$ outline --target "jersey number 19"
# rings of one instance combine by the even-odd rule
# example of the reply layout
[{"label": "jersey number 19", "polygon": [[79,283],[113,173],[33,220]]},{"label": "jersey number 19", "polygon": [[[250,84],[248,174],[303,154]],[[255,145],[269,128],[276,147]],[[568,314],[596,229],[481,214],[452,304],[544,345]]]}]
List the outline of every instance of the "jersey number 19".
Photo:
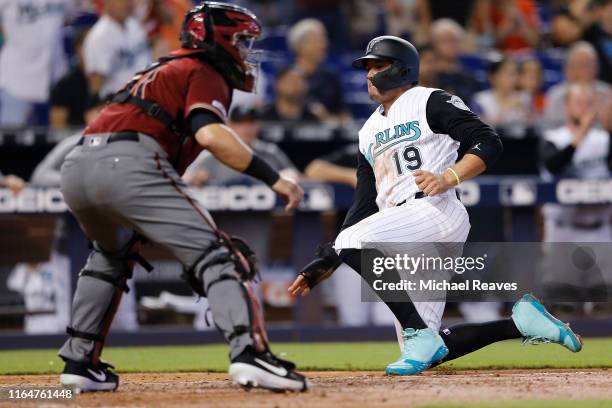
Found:
[{"label": "jersey number 19", "polygon": [[404,175],[404,168],[412,171],[416,170],[421,167],[422,163],[420,153],[417,147],[413,146],[408,146],[403,149],[400,155],[400,149],[396,150],[393,155],[392,158],[395,164],[396,169],[398,176]]}]

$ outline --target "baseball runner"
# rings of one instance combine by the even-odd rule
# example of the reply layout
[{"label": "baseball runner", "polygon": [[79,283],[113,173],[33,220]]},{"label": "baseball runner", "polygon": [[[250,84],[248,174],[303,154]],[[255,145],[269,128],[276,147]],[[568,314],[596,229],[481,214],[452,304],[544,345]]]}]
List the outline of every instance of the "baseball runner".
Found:
[{"label": "baseball runner", "polygon": [[[503,149],[497,133],[482,121],[457,97],[442,90],[418,86],[419,72],[419,56],[412,44],[397,37],[383,36],[374,39],[368,44],[365,55],[353,62],[353,67],[367,71],[368,92],[371,98],[380,104],[359,132],[358,179],[353,202],[342,228],[334,243],[324,244],[317,252],[317,258],[304,268],[288,290],[295,295],[306,295],[315,285],[328,277],[338,268],[350,268],[361,273],[361,251],[367,243],[421,242],[433,243],[445,253],[460,255],[470,228],[468,215],[457,194],[457,186],[463,181],[477,176],[495,161]],[[539,301],[527,294],[513,308],[512,318],[480,324],[464,324],[440,331],[445,301],[396,302],[385,301],[401,327],[400,358],[387,366],[385,373],[399,375],[416,374],[432,366],[458,357],[497,341],[523,337],[531,343],[556,342],[575,352],[582,348],[581,340],[571,329],[548,313]],[[469,145],[467,153],[457,162],[459,143]]]},{"label": "baseball runner", "polygon": [[249,60],[252,55],[251,44],[261,34],[261,26],[255,15],[245,8],[219,2],[204,2],[187,13],[181,31],[181,48],[136,75],[89,126],[61,167],[61,189],[67,204],[92,242],[92,251],[79,277],[73,305],[69,337],[58,353],[66,363],[60,378],[62,384],[73,385],[80,391],[115,390],[120,382],[111,365],[100,359],[107,333],[135,262],[146,264],[138,254],[138,245],[142,237],[166,248],[184,265],[184,278],[196,293],[207,297],[215,324],[229,343],[231,363],[229,373],[234,382],[243,386],[296,391],[306,390],[307,382],[291,362],[279,359],[270,352],[259,306],[249,282],[256,272],[252,252],[243,242],[229,237],[217,227],[208,212],[190,196],[180,175],[204,148],[229,167],[262,180],[287,201],[287,209],[295,208],[303,196],[301,188],[291,181],[282,177],[249,149],[225,123],[233,88],[252,92],[257,68]]}]

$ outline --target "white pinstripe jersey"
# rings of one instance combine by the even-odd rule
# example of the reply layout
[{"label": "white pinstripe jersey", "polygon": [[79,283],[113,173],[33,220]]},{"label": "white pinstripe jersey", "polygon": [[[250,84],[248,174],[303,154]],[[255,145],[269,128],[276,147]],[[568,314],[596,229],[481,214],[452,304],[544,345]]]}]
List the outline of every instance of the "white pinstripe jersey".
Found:
[{"label": "white pinstripe jersey", "polygon": [[416,86],[406,91],[392,104],[386,116],[381,115],[382,105],[374,111],[359,132],[359,149],[373,168],[376,181],[377,196],[376,201],[379,209],[392,207],[405,200],[412,198],[419,190],[414,180],[413,171],[421,169],[435,173],[442,173],[456,162],[460,143],[448,135],[435,133],[431,130],[426,117],[426,106],[431,93],[439,89]]}]

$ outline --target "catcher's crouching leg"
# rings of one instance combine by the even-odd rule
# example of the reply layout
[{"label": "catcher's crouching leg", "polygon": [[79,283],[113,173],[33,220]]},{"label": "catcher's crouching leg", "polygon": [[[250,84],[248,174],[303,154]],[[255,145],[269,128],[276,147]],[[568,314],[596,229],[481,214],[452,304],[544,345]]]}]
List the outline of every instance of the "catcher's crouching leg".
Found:
[{"label": "catcher's crouching leg", "polygon": [[238,258],[244,259],[243,255],[237,255],[235,248],[220,246],[213,249],[204,254],[194,267],[186,271],[185,278],[195,292],[207,298],[215,324],[229,343],[231,364],[229,370],[230,376],[234,382],[244,387],[258,387],[281,391],[304,391],[309,386],[304,376],[294,371],[295,364],[279,359],[270,352],[267,335],[265,331],[262,310],[253,290],[252,283],[247,279],[254,274],[245,272],[244,265]]},{"label": "catcher's crouching leg", "polygon": [[261,309],[249,282],[244,279],[238,271],[228,249],[222,245],[205,252],[199,261],[190,269],[185,271],[184,277],[193,290],[200,295],[207,297],[215,325],[223,334],[230,345],[230,358],[236,357],[249,345],[260,351],[268,350],[268,342],[261,314]]},{"label": "catcher's crouching leg", "polygon": [[127,280],[131,278],[135,259],[139,259],[148,270],[150,266],[137,255],[139,243],[136,238],[129,241],[122,250],[112,253],[104,251],[95,244],[85,267],[80,273],[73,302],[71,324],[66,330],[70,336],[59,351],[60,357],[65,360],[66,364],[60,379],[61,384],[74,386],[80,392],[90,391],[113,390],[118,387],[119,380],[117,375],[110,370],[112,366],[100,359],[105,340],[122,297],[123,292],[128,292]]}]

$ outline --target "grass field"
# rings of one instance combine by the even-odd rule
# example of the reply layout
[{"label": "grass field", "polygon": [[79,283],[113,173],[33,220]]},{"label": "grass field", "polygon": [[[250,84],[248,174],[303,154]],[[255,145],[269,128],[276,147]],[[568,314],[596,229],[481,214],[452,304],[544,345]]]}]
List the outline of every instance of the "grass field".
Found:
[{"label": "grass field", "polygon": [[[295,361],[301,371],[306,371],[313,389],[306,393],[279,396],[273,393],[252,391],[249,395],[249,407],[294,406],[317,408],[404,408],[408,407],[429,408],[612,408],[612,345],[612,338],[586,339],[582,352],[574,354],[557,345],[523,346],[518,340],[498,343],[417,376],[393,377],[383,375],[384,366],[398,357],[398,345],[392,342],[332,343],[275,343],[272,350],[280,356]],[[243,407],[245,394],[229,381],[227,375],[227,345],[220,344],[206,346],[110,347],[105,350],[103,358],[115,364],[122,378],[118,393],[78,395],[74,405],[84,407],[112,406],[117,407],[149,406]],[[0,387],[56,386],[63,365],[55,349],[37,350],[0,351]]]},{"label": "grass field", "polygon": [[[586,340],[582,352],[574,354],[556,345],[524,346],[518,341],[508,341],[492,345],[469,355],[446,364],[441,368],[470,369],[554,368],[612,368],[612,338],[595,338]],[[226,344],[203,346],[127,347],[107,347],[103,355],[105,359],[115,364],[118,372],[223,372],[227,370],[228,362]],[[383,371],[386,364],[397,358],[398,348],[396,343],[388,342],[366,342],[362,343],[275,343],[272,350],[279,355],[294,361],[301,370],[332,371]],[[57,373],[63,366],[54,349],[38,350],[0,351],[0,374],[34,374]]]}]

